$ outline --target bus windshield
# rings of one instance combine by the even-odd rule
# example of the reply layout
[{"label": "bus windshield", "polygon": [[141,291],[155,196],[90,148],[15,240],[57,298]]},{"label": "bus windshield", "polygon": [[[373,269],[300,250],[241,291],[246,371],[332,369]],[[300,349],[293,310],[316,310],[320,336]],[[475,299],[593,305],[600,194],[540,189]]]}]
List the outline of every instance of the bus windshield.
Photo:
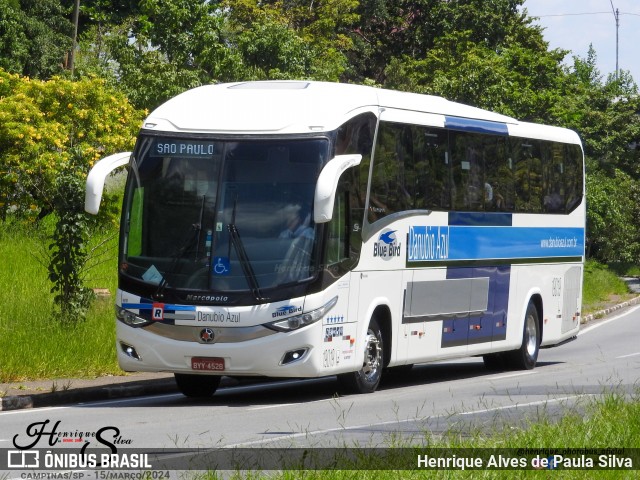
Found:
[{"label": "bus windshield", "polygon": [[314,268],[317,236],[311,209],[318,175],[327,158],[329,141],[323,138],[303,139],[223,141],[206,138],[141,136],[132,160],[124,207],[120,270],[122,275],[157,286],[158,292],[168,288],[217,292],[252,291],[257,301],[264,290],[311,279]]}]

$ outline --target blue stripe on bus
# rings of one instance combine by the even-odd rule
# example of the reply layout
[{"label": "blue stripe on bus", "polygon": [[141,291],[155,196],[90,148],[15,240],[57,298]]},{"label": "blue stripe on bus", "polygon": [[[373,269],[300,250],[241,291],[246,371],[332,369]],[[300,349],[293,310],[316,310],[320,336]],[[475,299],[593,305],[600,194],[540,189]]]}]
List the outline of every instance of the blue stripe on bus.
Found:
[{"label": "blue stripe on bus", "polygon": [[457,117],[449,116],[445,116],[445,128],[453,130],[464,131],[478,133],[504,135],[508,135],[508,129],[505,123]]},{"label": "blue stripe on bus", "polygon": [[454,225],[450,226],[410,226],[407,240],[407,262],[433,262],[473,260],[541,259],[559,257],[580,257],[584,255],[584,246],[585,236],[583,228],[542,227],[507,227],[461,226]]},{"label": "blue stripe on bus", "polygon": [[[180,305],[164,304],[163,310],[168,311],[175,311],[173,312],[182,311],[196,311],[196,307],[188,305]],[[132,309],[147,310],[151,310],[154,304],[152,303],[123,303],[121,307],[124,309]]]},{"label": "blue stripe on bus", "polygon": [[124,309],[132,309],[147,310],[151,310],[153,305],[152,303],[124,303],[120,306]]},{"label": "blue stripe on bus", "polygon": [[464,212],[449,212],[448,217],[448,225],[467,226],[512,226],[512,213],[506,213]]}]

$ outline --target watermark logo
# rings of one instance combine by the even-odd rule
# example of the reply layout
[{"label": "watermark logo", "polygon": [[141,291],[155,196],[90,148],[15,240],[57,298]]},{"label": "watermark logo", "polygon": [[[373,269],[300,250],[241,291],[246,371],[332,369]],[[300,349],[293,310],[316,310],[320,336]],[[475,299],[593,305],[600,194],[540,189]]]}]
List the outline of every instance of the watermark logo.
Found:
[{"label": "watermark logo", "polygon": [[[13,449],[7,450],[6,464],[8,468],[23,469],[39,469],[44,468],[53,469],[122,468],[151,468],[148,453],[139,453],[128,450],[118,453],[118,447],[131,447],[132,439],[122,438],[120,429],[114,426],[106,426],[97,430],[63,429],[60,419],[54,423],[48,419],[43,421],[33,423],[28,426],[23,434],[16,434],[13,438]],[[67,448],[71,444],[80,448]],[[109,453],[104,453],[106,446]]]}]

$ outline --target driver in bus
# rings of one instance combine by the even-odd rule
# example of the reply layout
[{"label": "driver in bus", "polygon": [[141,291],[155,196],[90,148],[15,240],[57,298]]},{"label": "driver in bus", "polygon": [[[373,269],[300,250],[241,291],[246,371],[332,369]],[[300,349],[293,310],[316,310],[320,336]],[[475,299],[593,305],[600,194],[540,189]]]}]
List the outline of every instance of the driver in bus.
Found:
[{"label": "driver in bus", "polygon": [[311,214],[305,212],[300,204],[290,204],[284,207],[283,212],[286,228],[279,234],[278,238],[283,239],[291,239],[303,237],[309,239],[313,239],[313,230],[310,226]]}]

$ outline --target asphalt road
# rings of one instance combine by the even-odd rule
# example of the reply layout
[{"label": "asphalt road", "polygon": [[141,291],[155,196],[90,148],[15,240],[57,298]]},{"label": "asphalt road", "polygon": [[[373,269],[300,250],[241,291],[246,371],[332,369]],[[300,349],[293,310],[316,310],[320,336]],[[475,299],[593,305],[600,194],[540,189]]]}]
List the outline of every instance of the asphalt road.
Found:
[{"label": "asphalt road", "polygon": [[[409,373],[385,381],[378,392],[367,395],[337,396],[335,378],[279,382],[222,388],[208,401],[193,401],[177,393],[53,407],[0,412],[0,449],[14,448],[16,443],[26,445],[36,438],[28,433],[37,430],[39,422],[47,422],[44,432],[54,428],[59,438],[73,439],[77,432],[94,433],[105,427],[116,427],[102,434],[119,441],[118,446],[142,448],[289,447],[386,447],[404,439],[416,444],[426,443],[426,438],[448,432],[463,434],[507,425],[512,426],[544,417],[557,418],[568,410],[578,409],[592,398],[613,389],[630,394],[640,389],[640,305],[623,313],[592,324],[582,330],[577,340],[557,348],[541,350],[537,368],[531,371],[488,372],[478,358],[415,366]],[[37,447],[47,447],[46,435]]]}]

